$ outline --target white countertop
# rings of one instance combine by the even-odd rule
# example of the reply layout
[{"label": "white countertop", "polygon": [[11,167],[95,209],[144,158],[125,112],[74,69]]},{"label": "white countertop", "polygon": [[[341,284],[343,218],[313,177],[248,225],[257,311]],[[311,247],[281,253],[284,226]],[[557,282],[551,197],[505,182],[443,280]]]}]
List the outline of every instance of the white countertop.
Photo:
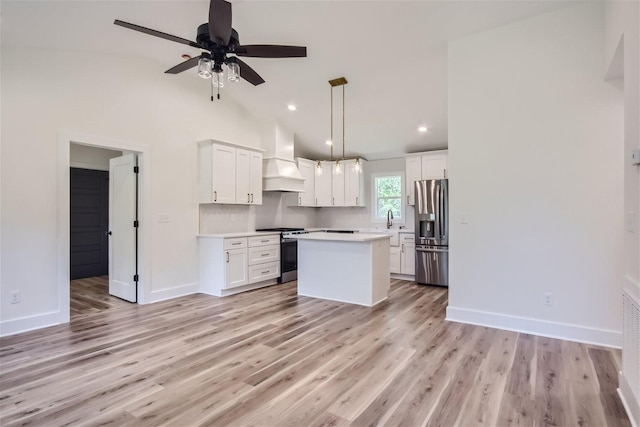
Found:
[{"label": "white countertop", "polygon": [[390,235],[379,233],[337,233],[315,232],[317,233],[302,234],[295,236],[298,240],[334,241],[345,242],[366,242],[384,239],[391,239]]},{"label": "white countertop", "polygon": [[198,238],[227,238],[248,237],[258,236],[273,235],[280,235],[280,232],[258,232],[254,231],[252,232],[238,232],[232,233],[210,234],[198,234]]}]

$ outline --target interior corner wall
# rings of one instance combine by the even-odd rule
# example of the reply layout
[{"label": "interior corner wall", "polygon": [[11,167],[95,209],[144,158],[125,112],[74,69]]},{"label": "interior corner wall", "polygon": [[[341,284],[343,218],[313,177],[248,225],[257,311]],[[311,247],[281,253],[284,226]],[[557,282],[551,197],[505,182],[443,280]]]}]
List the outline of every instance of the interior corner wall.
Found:
[{"label": "interior corner wall", "polygon": [[[623,100],[619,90],[604,82],[603,4],[587,3],[503,26],[450,43],[448,60],[450,204],[450,280],[447,319],[617,347],[621,346],[620,283],[623,231]],[[552,305],[544,305],[545,293],[551,294]],[[461,224],[464,215],[469,223]]]},{"label": "interior corner wall", "polygon": [[[59,270],[57,225],[58,185],[58,138],[61,131],[94,136],[106,139],[130,141],[149,147],[151,178],[150,217],[154,219],[160,214],[169,215],[169,223],[154,221],[146,226],[152,235],[150,283],[149,302],[193,292],[198,282],[197,253],[198,214],[197,181],[197,141],[211,138],[257,147],[261,146],[258,121],[228,95],[216,102],[209,102],[209,83],[187,73],[177,76],[162,74],[162,66],[150,61],[127,56],[55,51],[22,51],[2,47],[1,68],[1,219],[0,335],[53,324],[60,317],[58,274]],[[47,77],[42,79],[41,68],[24,66],[32,62],[34,57],[47,66]],[[22,301],[18,304],[9,304],[8,292],[21,291]]]}]

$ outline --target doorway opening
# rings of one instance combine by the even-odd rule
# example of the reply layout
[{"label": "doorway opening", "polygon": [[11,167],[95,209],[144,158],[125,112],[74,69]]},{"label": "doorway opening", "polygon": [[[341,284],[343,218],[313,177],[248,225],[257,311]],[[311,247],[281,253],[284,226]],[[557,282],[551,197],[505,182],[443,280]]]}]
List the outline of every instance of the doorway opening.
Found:
[{"label": "doorway opening", "polygon": [[149,148],[144,145],[94,136],[61,132],[59,140],[59,256],[60,322],[64,323],[75,317],[145,301],[148,269],[149,235],[143,231],[149,198]]}]

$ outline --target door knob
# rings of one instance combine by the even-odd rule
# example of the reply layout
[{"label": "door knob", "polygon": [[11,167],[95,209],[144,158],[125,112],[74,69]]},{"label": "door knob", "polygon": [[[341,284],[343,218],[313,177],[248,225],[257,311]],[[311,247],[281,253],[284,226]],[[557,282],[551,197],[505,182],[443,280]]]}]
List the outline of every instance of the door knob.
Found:
[{"label": "door knob", "polygon": [[104,234],[111,236],[113,234],[111,233],[113,232],[109,231]]}]

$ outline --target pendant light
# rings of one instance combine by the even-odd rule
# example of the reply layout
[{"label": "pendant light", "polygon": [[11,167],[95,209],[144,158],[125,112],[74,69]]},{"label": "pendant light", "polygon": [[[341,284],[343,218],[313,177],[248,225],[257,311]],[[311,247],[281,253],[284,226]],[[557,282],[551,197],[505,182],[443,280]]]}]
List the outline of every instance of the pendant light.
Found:
[{"label": "pendant light", "polygon": [[[344,170],[343,161],[347,160],[345,156],[345,148],[346,144],[345,139],[345,116],[346,105],[345,98],[345,85],[348,83],[345,77],[340,77],[329,81],[331,88],[331,142],[333,139],[333,88],[337,86],[342,86],[342,157],[336,158],[335,165],[332,169],[334,174],[338,175],[342,174]],[[357,157],[353,166],[353,171],[357,173],[362,173],[362,164],[359,157]],[[332,143],[330,160],[333,161],[333,145]],[[327,141],[328,145],[330,141]]]}]

